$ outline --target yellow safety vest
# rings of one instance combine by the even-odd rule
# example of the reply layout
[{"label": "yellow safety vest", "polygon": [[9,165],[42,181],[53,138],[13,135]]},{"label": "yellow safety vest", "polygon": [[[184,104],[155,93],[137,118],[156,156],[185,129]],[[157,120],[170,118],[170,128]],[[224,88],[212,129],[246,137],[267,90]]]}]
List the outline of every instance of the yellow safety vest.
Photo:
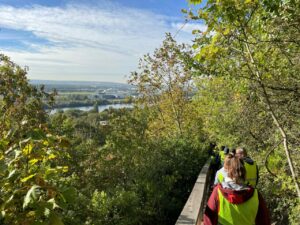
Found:
[{"label": "yellow safety vest", "polygon": [[217,179],[219,183],[222,183],[224,181],[224,177],[222,173],[218,173],[218,175]]},{"label": "yellow safety vest", "polygon": [[246,172],[246,183],[250,184],[252,187],[256,187],[257,183],[257,166],[255,162],[251,165],[245,161],[244,164]]},{"label": "yellow safety vest", "polygon": [[258,211],[259,203],[258,194],[256,189],[255,189],[252,197],[245,202],[240,204],[235,204],[231,203],[223,196],[222,192],[218,189],[219,203],[218,224],[227,225],[255,225],[256,216]]}]

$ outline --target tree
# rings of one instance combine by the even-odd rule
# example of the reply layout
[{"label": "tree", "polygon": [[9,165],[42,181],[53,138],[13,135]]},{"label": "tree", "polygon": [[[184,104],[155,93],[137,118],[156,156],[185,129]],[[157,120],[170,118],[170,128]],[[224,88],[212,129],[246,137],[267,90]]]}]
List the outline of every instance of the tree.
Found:
[{"label": "tree", "polygon": [[153,57],[149,54],[145,55],[140,61],[139,70],[132,73],[129,83],[136,85],[139,95],[138,104],[146,110],[150,110],[153,114],[153,120],[150,125],[155,135],[156,131],[160,132],[164,132],[166,136],[193,136],[197,139],[201,134],[201,119],[197,115],[194,107],[190,100],[195,91],[195,87],[192,80],[193,71],[191,69],[191,65],[194,61],[192,57],[192,49],[188,46],[184,44],[177,44],[170,34],[167,34],[165,39],[161,47],[155,50]]},{"label": "tree", "polygon": [[[210,0],[204,6],[194,18],[202,19],[206,22],[208,29],[196,41],[195,48],[199,51],[196,56],[197,60],[203,64],[204,74],[214,76],[229,76],[243,80],[247,80],[248,84],[248,90],[256,96],[256,104],[261,106],[260,110],[268,114],[272,119],[276,129],[277,138],[281,137],[282,147],[285,152],[290,171],[298,198],[300,198],[300,191],[292,155],[291,147],[299,150],[300,144],[298,140],[298,135],[295,130],[299,123],[299,103],[298,99],[300,95],[299,89],[300,81],[298,76],[299,72],[299,46],[300,42],[299,37],[299,1],[249,1],[239,2],[230,0],[222,1],[218,1]],[[199,1],[190,1],[192,2],[199,3]]]},{"label": "tree", "polygon": [[95,102],[93,106],[93,112],[98,113],[99,113],[99,107],[98,109],[99,105],[98,107],[98,102]]},{"label": "tree", "polygon": [[0,193],[1,215],[1,222],[5,224],[40,224],[47,222],[58,224],[62,224],[58,208],[67,203],[67,198],[64,197],[64,187],[63,183],[57,184],[60,175],[69,170],[58,160],[64,156],[64,149],[67,142],[62,138],[54,135],[48,130],[46,122],[47,115],[43,108],[43,99],[48,99],[50,103],[53,102],[53,96],[44,92],[43,89],[39,90],[29,85],[26,76],[26,71],[10,61],[8,57],[0,54],[0,135],[0,156],[1,176],[0,181],[1,189]]}]

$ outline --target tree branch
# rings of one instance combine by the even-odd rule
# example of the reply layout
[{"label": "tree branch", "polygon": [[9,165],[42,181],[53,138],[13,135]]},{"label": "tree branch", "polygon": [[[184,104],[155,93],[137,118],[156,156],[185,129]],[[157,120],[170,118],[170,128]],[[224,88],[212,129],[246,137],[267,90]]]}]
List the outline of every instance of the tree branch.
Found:
[{"label": "tree branch", "polygon": [[282,142],[281,140],[277,145],[270,150],[267,154],[264,161],[264,164],[267,170],[272,176],[277,177],[277,175],[271,172],[271,171],[268,166],[268,159],[271,154]]}]

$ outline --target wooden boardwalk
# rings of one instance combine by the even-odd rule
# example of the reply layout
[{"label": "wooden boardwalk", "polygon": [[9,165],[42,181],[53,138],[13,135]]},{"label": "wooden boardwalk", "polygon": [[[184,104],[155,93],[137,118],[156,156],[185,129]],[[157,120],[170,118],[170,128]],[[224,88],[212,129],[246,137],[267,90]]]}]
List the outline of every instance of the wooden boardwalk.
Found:
[{"label": "wooden boardwalk", "polygon": [[208,160],[201,170],[191,193],[178,219],[175,225],[198,225],[202,224],[202,218],[203,214],[209,194],[210,190],[212,174],[211,167],[211,162],[212,161]]}]

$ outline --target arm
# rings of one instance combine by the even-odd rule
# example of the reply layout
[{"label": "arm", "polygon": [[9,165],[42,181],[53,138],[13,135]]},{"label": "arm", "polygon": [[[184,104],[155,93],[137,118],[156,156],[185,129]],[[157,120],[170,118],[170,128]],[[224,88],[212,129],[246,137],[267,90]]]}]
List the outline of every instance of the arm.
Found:
[{"label": "arm", "polygon": [[260,193],[258,193],[259,201],[259,206],[258,211],[256,217],[256,225],[271,225],[271,222],[269,212],[267,208],[266,204]]},{"label": "arm", "polygon": [[218,186],[220,185],[217,185],[213,190],[213,191],[208,201],[205,211],[203,221],[204,225],[217,225],[218,223],[218,209],[219,205],[218,192]]}]

